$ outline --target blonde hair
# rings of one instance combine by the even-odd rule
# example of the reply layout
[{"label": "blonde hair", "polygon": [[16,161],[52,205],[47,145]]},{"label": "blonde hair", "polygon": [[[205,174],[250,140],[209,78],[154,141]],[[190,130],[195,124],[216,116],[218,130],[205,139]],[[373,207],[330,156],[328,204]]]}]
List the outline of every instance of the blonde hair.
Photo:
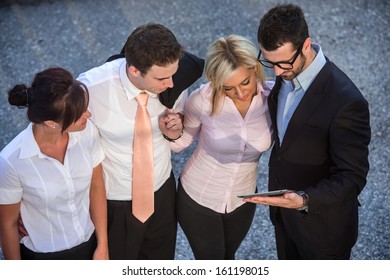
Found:
[{"label": "blonde hair", "polygon": [[235,70],[240,67],[253,68],[258,81],[262,83],[264,82],[264,72],[260,64],[257,59],[258,52],[254,44],[249,40],[241,36],[233,34],[229,36],[220,38],[212,43],[209,47],[206,57],[205,68],[205,76],[211,83],[213,97],[211,115],[220,112],[222,107],[224,98],[223,85]]}]

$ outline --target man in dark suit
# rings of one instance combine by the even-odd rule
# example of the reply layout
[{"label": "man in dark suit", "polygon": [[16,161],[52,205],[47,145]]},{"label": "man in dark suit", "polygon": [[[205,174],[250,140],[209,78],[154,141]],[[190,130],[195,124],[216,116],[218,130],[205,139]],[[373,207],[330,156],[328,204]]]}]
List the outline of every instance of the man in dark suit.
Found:
[{"label": "man in dark suit", "polygon": [[258,31],[258,39],[260,47],[259,60],[262,65],[273,69],[276,76],[276,83],[269,96],[268,103],[274,129],[274,146],[270,157],[269,170],[269,190],[289,189],[293,191],[277,197],[256,197],[245,200],[270,206],[270,215],[275,231],[278,259],[349,259],[358,235],[358,196],[366,184],[366,177],[369,169],[368,154],[368,146],[371,136],[368,103],[354,84],[339,68],[325,57],[319,45],[312,42],[303,12],[299,6],[288,4],[278,5],[267,12],[261,20]]}]

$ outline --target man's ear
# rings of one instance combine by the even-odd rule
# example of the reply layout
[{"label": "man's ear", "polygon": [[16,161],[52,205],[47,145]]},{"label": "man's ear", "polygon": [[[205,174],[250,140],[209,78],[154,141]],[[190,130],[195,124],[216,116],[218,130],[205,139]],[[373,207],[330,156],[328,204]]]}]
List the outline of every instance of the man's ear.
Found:
[{"label": "man's ear", "polygon": [[305,55],[310,52],[311,48],[312,39],[309,36],[304,42],[304,44],[302,50],[302,51]]},{"label": "man's ear", "polygon": [[128,75],[130,75],[134,77],[137,77],[141,75],[141,73],[137,68],[133,66],[129,66],[128,68],[127,66]]}]

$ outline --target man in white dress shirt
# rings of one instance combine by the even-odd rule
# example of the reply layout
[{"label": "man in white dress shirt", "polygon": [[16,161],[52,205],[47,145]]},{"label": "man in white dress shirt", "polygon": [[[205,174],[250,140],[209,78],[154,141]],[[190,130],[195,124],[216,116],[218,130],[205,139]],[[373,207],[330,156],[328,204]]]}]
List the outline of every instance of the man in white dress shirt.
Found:
[{"label": "man in white dress shirt", "polygon": [[[78,79],[87,85],[90,93],[90,100],[89,109],[92,115],[91,119],[98,128],[106,157],[102,164],[107,195],[108,211],[108,231],[110,259],[173,259],[175,250],[177,223],[175,212],[175,204],[176,184],[173,176],[171,162],[171,154],[169,142],[180,137],[182,132],[182,122],[179,114],[173,112],[181,111],[181,96],[176,102],[172,110],[167,108],[159,101],[158,94],[174,86],[172,77],[178,69],[180,59],[184,53],[182,46],[178,43],[171,31],[162,25],[149,23],[135,29],[129,37],[125,46],[125,58],[120,58],[106,63],[81,74]],[[135,97],[142,92],[149,95],[147,107],[151,120],[152,128],[154,163],[154,213],[144,223],[138,220],[132,213],[132,178],[134,126],[136,113],[138,104]],[[153,170],[145,170],[145,175]]]}]

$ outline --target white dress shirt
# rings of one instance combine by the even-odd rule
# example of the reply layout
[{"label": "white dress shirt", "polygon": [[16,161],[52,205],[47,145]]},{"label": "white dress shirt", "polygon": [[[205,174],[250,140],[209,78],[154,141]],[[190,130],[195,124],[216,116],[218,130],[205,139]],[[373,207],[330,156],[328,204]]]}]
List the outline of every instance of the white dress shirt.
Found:
[{"label": "white dress shirt", "polygon": [[82,131],[69,133],[69,140],[63,164],[57,160],[42,153],[34,137],[31,124],[8,144],[0,153],[0,204],[12,204],[21,202],[20,213],[26,229],[29,235],[21,239],[21,243],[31,250],[37,252],[54,252],[72,248],[89,240],[94,230],[94,226],[90,218],[89,205],[89,192],[93,168],[97,166],[105,157],[101,146],[96,128],[88,121],[86,128]]},{"label": "white dress shirt", "polygon": [[245,118],[242,117],[232,100],[226,95],[221,112],[210,116],[212,105],[212,96],[210,83],[203,85],[189,96],[184,108],[184,133],[182,137],[171,144],[172,150],[178,152],[189,146],[199,135],[198,144],[193,154],[184,167],[180,179],[185,190],[190,197],[201,205],[220,213],[229,213],[244,203],[237,195],[249,194],[255,192],[258,169],[258,162],[262,153],[270,148],[272,141],[271,121],[268,110],[267,97],[270,91],[269,86],[274,85],[271,81],[265,89],[258,83],[258,92],[253,98]]},{"label": "white dress shirt", "polygon": [[[92,114],[91,119],[97,127],[99,131],[104,152],[106,156],[103,162],[103,170],[107,195],[107,199],[112,200],[132,200],[132,170],[133,142],[135,118],[138,104],[135,97],[143,91],[134,86],[127,77],[126,70],[126,63],[125,58],[106,63],[99,67],[94,68],[80,75],[77,79],[84,83],[89,89],[90,97],[89,110]],[[159,116],[166,113],[166,107],[161,104],[157,94],[147,92],[149,95],[147,106],[148,111],[151,118],[152,128],[154,160],[154,190],[157,191],[169,177],[172,169],[171,160],[171,154],[169,142],[164,139],[158,125],[158,120]],[[181,99],[180,97],[173,108],[177,110]],[[146,169],[145,172],[153,172]]]}]

